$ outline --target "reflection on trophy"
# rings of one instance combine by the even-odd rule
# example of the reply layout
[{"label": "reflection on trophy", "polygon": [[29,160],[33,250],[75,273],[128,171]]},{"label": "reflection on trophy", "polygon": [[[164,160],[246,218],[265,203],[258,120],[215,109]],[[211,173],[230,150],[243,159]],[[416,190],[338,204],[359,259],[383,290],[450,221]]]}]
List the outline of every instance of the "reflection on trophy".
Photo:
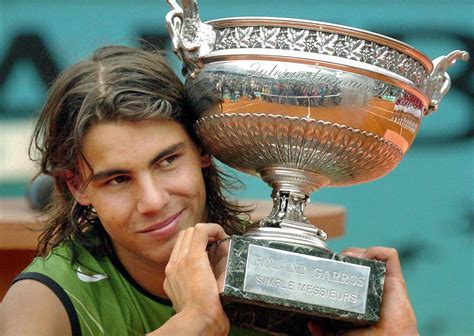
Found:
[{"label": "reflection on trophy", "polygon": [[457,59],[468,60],[468,52],[454,51],[433,61],[409,45],[375,33],[338,25],[304,20],[258,17],[232,18],[200,22],[196,0],[182,1],[182,9],[174,0],[168,0],[172,8],[166,18],[174,49],[184,66],[189,87],[196,94],[218,96],[218,103],[206,108],[194,126],[206,150],[232,168],[260,177],[272,187],[273,209],[258,227],[231,238],[226,275],[221,295],[224,306],[233,324],[282,333],[298,333],[298,325],[304,328],[309,318],[326,318],[358,324],[376,323],[379,319],[385,269],[385,263],[344,256],[331,251],[325,242],[326,234],[308,221],[304,214],[305,205],[311,193],[325,186],[348,186],[380,178],[395,168],[413,142],[423,117],[436,110],[441,99],[450,87],[450,78],[446,71]]}]

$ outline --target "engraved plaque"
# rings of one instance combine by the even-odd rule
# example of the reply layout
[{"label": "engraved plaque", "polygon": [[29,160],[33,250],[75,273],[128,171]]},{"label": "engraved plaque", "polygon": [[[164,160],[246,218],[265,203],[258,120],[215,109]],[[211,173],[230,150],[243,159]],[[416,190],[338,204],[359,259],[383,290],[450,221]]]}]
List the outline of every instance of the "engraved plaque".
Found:
[{"label": "engraved plaque", "polygon": [[249,248],[243,289],[247,292],[323,306],[359,313],[365,313],[370,269],[369,267],[332,260],[264,247],[250,244]]}]

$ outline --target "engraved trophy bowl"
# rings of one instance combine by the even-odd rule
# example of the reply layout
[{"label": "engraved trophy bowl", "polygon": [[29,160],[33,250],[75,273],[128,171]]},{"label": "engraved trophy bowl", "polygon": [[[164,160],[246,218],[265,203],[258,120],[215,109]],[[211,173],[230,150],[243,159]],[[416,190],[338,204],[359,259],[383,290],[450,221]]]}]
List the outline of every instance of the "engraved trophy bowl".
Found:
[{"label": "engraved trophy bowl", "polygon": [[326,234],[309,222],[304,215],[304,207],[311,193],[325,186],[347,186],[371,181],[385,175],[396,167],[415,139],[423,117],[437,110],[439,102],[449,89],[451,82],[447,69],[459,59],[469,60],[468,52],[458,50],[432,60],[416,49],[400,41],[367,31],[323,22],[269,17],[240,17],[200,22],[196,0],[181,1],[182,7],[172,0],[167,0],[172,8],[166,18],[174,49],[183,64],[190,90],[201,99],[207,95],[218,97],[219,102],[204,111],[195,124],[195,129],[203,145],[212,155],[233,168],[260,177],[272,187],[274,206],[270,214],[260,222],[260,227],[246,232],[245,236],[260,240],[302,245],[328,251],[325,241]]}]

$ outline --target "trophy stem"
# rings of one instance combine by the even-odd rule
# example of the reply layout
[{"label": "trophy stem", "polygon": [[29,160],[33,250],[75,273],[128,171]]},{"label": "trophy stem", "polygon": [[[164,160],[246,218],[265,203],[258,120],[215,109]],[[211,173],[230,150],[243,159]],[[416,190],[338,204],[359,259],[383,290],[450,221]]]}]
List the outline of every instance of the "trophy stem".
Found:
[{"label": "trophy stem", "polygon": [[260,170],[259,173],[262,179],[274,189],[272,195],[276,193],[276,191],[282,190],[308,197],[313,192],[320,189],[320,188],[329,184],[330,180],[328,177],[314,172],[311,172],[300,169],[277,167],[268,167]]},{"label": "trophy stem", "polygon": [[282,241],[307,245],[329,250],[325,242],[327,235],[324,231],[314,226],[307,218],[304,214],[306,204],[309,200],[309,194],[313,191],[318,189],[329,182],[329,179],[319,174],[306,172],[302,170],[283,168],[267,168],[260,171],[261,177],[272,186],[273,207],[271,213],[260,221],[260,227],[249,231],[244,235],[259,239]]}]

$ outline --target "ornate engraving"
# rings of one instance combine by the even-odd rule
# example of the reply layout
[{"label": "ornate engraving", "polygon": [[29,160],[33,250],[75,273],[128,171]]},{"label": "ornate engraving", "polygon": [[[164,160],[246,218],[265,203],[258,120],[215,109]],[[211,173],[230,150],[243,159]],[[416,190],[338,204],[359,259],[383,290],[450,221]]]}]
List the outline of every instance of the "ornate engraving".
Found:
[{"label": "ornate engraving", "polygon": [[[428,75],[422,64],[413,58],[405,54],[374,42],[339,34],[293,28],[257,27],[235,27],[231,28],[216,29],[217,38],[214,50],[223,50],[237,48],[267,48],[302,51],[334,56],[358,61],[377,66],[396,73],[414,82],[420,89],[424,90],[426,79]],[[255,30],[259,33],[252,34]]]},{"label": "ornate engraving", "polygon": [[305,51],[305,44],[304,42],[309,34],[309,31],[307,30],[292,29],[290,28],[287,33],[287,41],[288,49],[293,50]]},{"label": "ornate engraving", "polygon": [[271,48],[275,49],[277,46],[277,38],[280,32],[280,28],[270,28],[260,27],[259,30],[259,39],[256,40],[257,44],[255,45],[260,45],[260,41],[262,41],[261,46],[261,47],[266,48]]},{"label": "ornate engraving", "polygon": [[235,36],[236,46],[239,48],[249,48],[250,46],[250,38],[252,33],[254,29],[253,27],[237,27],[234,32]]},{"label": "ornate engraving", "polygon": [[197,133],[203,141],[203,145],[219,159],[233,167],[247,172],[256,175],[265,167],[284,167],[313,172],[326,176],[329,180],[328,186],[336,186],[349,185],[369,181],[384,175],[393,169],[401,160],[403,153],[399,147],[391,142],[374,134],[349,127],[319,120],[273,115],[242,113],[230,113],[204,117],[198,120],[196,124]]},{"label": "ornate engraving", "polygon": [[219,31],[219,34],[216,34],[216,40],[214,49],[217,50],[224,50],[226,49],[235,47],[234,44],[231,34],[231,29],[224,29]]}]

